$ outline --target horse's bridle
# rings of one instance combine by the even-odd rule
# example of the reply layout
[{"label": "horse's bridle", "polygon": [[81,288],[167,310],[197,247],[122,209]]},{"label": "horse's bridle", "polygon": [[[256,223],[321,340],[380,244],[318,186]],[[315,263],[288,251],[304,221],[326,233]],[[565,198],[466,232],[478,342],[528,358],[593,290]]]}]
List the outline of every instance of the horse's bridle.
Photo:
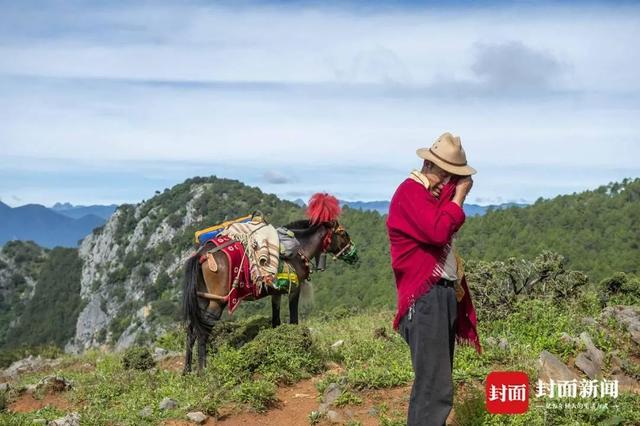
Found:
[{"label": "horse's bridle", "polygon": [[[348,263],[355,263],[355,259],[357,258],[356,249],[355,245],[349,237],[349,242],[337,253],[333,254],[333,259],[336,260],[340,259],[345,261]],[[340,224],[337,221],[336,224],[333,228],[329,230],[328,234],[330,237],[327,247],[330,245],[333,238],[333,233],[346,233],[346,229]],[[327,252],[324,249],[323,252]]]}]

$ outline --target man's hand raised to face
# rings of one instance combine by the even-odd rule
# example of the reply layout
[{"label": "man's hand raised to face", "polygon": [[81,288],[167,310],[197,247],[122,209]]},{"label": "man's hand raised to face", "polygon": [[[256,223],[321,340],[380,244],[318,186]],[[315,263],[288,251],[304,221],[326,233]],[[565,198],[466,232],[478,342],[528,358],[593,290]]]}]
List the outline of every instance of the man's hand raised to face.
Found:
[{"label": "man's hand raised to face", "polygon": [[473,185],[473,181],[470,175],[462,178],[458,181],[456,185],[456,189],[454,197],[452,201],[462,207],[462,206],[467,195],[470,191]]}]

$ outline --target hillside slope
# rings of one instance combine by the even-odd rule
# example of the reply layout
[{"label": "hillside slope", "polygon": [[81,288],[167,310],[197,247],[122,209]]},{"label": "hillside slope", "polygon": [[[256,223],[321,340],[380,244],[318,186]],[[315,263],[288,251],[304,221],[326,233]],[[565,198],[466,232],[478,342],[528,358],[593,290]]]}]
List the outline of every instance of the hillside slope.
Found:
[{"label": "hillside slope", "polygon": [[566,256],[570,268],[586,272],[593,280],[599,280],[617,271],[636,274],[640,273],[640,177],[602,186],[592,191],[560,196],[548,200],[540,199],[527,208],[514,208],[489,212],[484,216],[469,219],[459,233],[458,245],[463,256],[470,259],[497,260],[512,257],[533,257],[547,248]]}]

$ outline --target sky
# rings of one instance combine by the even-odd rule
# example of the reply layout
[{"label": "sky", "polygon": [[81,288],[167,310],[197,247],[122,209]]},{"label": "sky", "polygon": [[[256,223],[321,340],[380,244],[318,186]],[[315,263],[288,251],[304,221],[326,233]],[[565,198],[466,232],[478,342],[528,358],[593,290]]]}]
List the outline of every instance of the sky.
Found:
[{"label": "sky", "polygon": [[388,2],[250,2],[0,1],[0,201],[13,206],[34,203],[108,204],[141,201],[192,176],[216,176],[236,179],[287,199],[307,198],[316,191],[327,191],[345,200],[387,200],[412,169],[421,167],[415,149],[429,146],[445,130],[461,136],[469,164],[478,170],[468,202],[479,204],[523,202],[591,189],[623,178],[640,176],[640,48],[640,5],[630,2]]}]

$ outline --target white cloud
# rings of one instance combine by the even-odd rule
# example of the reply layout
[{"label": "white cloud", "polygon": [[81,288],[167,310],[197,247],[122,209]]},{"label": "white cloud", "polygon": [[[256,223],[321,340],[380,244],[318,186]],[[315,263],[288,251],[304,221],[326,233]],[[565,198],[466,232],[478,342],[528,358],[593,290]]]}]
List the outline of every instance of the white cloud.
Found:
[{"label": "white cloud", "polygon": [[[142,161],[226,163],[234,177],[282,194],[332,190],[345,199],[387,199],[408,170],[417,166],[416,147],[426,146],[445,129],[461,135],[471,163],[480,171],[474,191],[481,198],[517,199],[570,188],[538,179],[539,171],[547,167],[636,171],[640,149],[638,115],[640,108],[638,7],[556,6],[495,7],[490,9],[399,9],[380,14],[333,8],[181,6],[152,3],[147,9],[124,5],[69,9],[44,8],[3,14],[0,18],[0,92],[0,151],[5,158],[59,159],[67,164],[107,161],[133,168]],[[306,168],[316,167],[315,181],[285,180],[272,175],[282,158],[294,159],[304,177]],[[512,173],[512,188],[486,177],[509,165],[523,165],[530,175]],[[258,163],[258,170],[249,173],[241,166]],[[361,175],[344,174],[355,166]],[[602,178],[620,174],[593,174]]]}]

